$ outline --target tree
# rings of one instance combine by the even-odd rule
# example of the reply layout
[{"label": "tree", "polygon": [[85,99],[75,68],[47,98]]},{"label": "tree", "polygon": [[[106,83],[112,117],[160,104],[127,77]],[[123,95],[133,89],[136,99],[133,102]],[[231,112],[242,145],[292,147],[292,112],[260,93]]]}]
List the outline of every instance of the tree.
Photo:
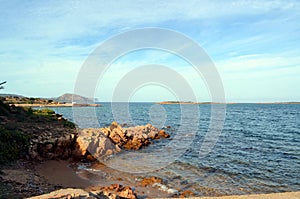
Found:
[{"label": "tree", "polygon": [[2,87],[1,85],[5,84],[7,82],[5,81],[1,83],[0,83],[0,89],[4,89],[3,85]]}]

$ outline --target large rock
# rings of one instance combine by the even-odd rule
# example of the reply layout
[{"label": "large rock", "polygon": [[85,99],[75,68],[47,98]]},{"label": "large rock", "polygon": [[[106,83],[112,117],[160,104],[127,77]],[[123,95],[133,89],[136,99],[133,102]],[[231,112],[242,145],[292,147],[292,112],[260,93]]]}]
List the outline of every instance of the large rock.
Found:
[{"label": "large rock", "polygon": [[[152,143],[149,141],[155,139],[166,138],[170,136],[164,131],[157,128],[150,124],[148,124],[144,126],[138,126],[126,128],[123,128],[123,132],[125,133],[126,141],[126,142],[122,144],[122,148],[123,147],[130,150],[137,150],[145,146],[147,146]],[[163,131],[164,133],[160,132]],[[120,126],[117,127],[120,128]]]},{"label": "large rock", "polygon": [[109,155],[120,152],[121,150],[118,145],[114,144],[106,135],[99,130],[101,129],[85,129],[80,132],[78,137],[77,140],[77,152],[75,152],[75,154],[83,157],[87,155],[87,154],[91,154],[96,158],[103,158]]},{"label": "large rock", "polygon": [[74,156],[79,157],[87,157],[88,153],[94,156],[94,158],[103,158],[110,155],[120,152],[122,148],[130,150],[137,150],[150,144],[152,139],[168,138],[169,136],[164,130],[160,130],[152,125],[148,124],[144,126],[139,126],[124,128],[116,122],[113,122],[109,127],[101,128],[90,128],[81,130],[77,139],[77,148],[74,152]]},{"label": "large rock", "polygon": [[30,144],[28,152],[28,158],[33,159],[39,160],[60,159],[68,159],[72,157],[73,155],[73,151],[76,141],[77,137],[77,133],[67,133],[57,136],[58,135],[53,135],[50,133],[43,133],[40,135],[35,137],[30,140]]}]

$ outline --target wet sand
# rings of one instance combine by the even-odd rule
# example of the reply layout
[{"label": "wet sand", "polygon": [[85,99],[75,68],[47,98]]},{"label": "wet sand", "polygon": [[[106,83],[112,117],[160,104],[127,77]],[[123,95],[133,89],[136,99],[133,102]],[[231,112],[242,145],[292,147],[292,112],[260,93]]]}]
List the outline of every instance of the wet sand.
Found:
[{"label": "wet sand", "polygon": [[124,186],[135,187],[135,193],[140,197],[144,198],[148,197],[153,198],[159,198],[168,197],[169,194],[152,187],[147,187],[141,186],[141,184],[131,179],[127,176],[128,174],[117,171],[100,164],[95,165],[94,169],[101,169],[102,177],[98,172],[97,179],[93,180],[92,178],[96,176],[88,171],[76,173],[77,170],[69,166],[71,163],[67,161],[63,161],[49,160],[51,161],[46,161],[36,166],[35,167],[35,172],[40,176],[44,177],[48,182],[52,184],[59,185],[65,188],[78,188],[82,189],[86,191],[91,191],[99,189],[99,187],[108,186],[112,184],[120,184]]},{"label": "wet sand", "polygon": [[35,167],[37,174],[46,178],[46,179],[49,183],[54,184],[60,185],[64,187],[81,188],[85,188],[92,185],[89,181],[81,178],[77,175],[74,169],[69,166],[71,164],[67,161],[61,161],[51,160],[40,164]]},{"label": "wet sand", "polygon": [[[38,165],[35,168],[37,174],[43,176],[50,183],[60,185],[63,187],[80,188],[86,191],[90,191],[99,185],[106,186],[110,184],[117,183],[129,186],[135,187],[137,195],[144,198],[167,198],[165,193],[151,187],[144,187],[140,186],[136,183],[127,181],[125,176],[121,179],[120,173],[112,170],[104,166],[103,167],[104,173],[109,172],[113,177],[108,180],[103,177],[103,181],[101,183],[96,185],[84,178],[84,173],[80,178],[74,169],[70,167],[70,163],[67,161],[59,161],[51,160]],[[210,197],[190,197],[191,199],[195,198],[200,199],[283,199],[287,198],[292,199],[300,199],[300,192],[288,192],[284,193],[261,194],[239,195],[232,196]],[[98,169],[103,166],[98,166],[97,170]],[[118,180],[116,176],[120,177]],[[48,197],[52,194],[48,195]]]}]

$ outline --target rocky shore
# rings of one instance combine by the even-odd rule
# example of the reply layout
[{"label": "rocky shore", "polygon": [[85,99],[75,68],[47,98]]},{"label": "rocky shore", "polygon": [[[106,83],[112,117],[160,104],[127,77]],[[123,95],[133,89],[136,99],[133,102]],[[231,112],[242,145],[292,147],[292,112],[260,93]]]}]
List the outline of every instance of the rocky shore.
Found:
[{"label": "rocky shore", "polygon": [[[157,128],[150,124],[143,126],[126,127],[115,122],[108,126],[103,128],[98,128],[78,129],[73,123],[66,120],[60,115],[48,109],[36,110],[29,108],[17,107],[13,105],[6,104],[0,101],[0,144],[1,149],[0,154],[0,198],[92,198],[108,198],[113,199],[122,198],[137,199],[135,198],[176,197],[195,197],[194,193],[188,190],[181,190],[177,188],[167,187],[167,183],[163,179],[152,176],[143,177],[138,179],[134,182],[128,181],[125,176],[96,162],[104,159],[108,156],[129,150],[138,150],[151,144],[159,139],[169,138],[170,136],[166,131]],[[101,171],[105,176],[108,172],[112,177],[108,180],[104,176],[102,183],[96,185],[78,175],[76,167],[77,163],[84,163],[95,164],[94,168]],[[234,198],[238,199],[249,198],[268,198],[272,199],[283,198],[299,198],[300,192],[293,192],[291,193],[285,193],[241,196],[226,196],[223,198]]]},{"label": "rocky shore", "polygon": [[[36,110],[6,104],[1,101],[0,108],[0,117],[1,143],[3,143],[3,148],[8,150],[1,151],[0,180],[0,189],[1,193],[0,198],[22,198],[51,192],[60,188],[88,188],[91,184],[78,177],[70,165],[80,161],[87,161],[91,162],[104,158],[109,155],[118,153],[124,150],[137,150],[147,146],[154,140],[164,138],[170,137],[164,130],[160,130],[150,124],[143,126],[139,126],[124,128],[115,121],[110,126],[103,128],[78,129],[73,123],[66,120],[61,116],[48,109]],[[94,196],[99,195],[98,191],[112,198],[135,198],[137,197],[132,188],[118,184],[93,188],[93,192]],[[22,149],[18,149],[19,143],[14,144],[11,146],[10,142],[14,142],[21,137]],[[53,181],[46,177],[49,174],[56,174]],[[15,153],[13,157],[11,153]]]},{"label": "rocky shore", "polygon": [[[32,197],[29,199],[41,199],[52,198],[67,199],[71,198],[78,199],[85,199],[83,198],[90,199],[107,198],[111,199],[120,198],[127,198],[122,195],[126,196],[130,195],[132,191],[128,190],[127,190],[122,187],[124,191],[121,191],[118,196],[115,194],[108,194],[107,195],[105,191],[90,191],[90,192],[80,189],[63,189],[52,192],[51,193],[40,196]],[[300,197],[300,192],[287,192],[285,193],[261,194],[243,195],[226,196],[214,197],[189,197],[192,199],[287,199],[285,198],[294,199],[299,199]],[[166,198],[159,198],[162,199],[168,199]]]}]

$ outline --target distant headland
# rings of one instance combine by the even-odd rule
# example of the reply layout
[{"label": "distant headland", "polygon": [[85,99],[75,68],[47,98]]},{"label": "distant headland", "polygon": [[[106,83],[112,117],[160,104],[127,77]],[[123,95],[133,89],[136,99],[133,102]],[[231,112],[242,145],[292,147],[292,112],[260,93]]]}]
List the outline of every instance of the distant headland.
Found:
[{"label": "distant headland", "polygon": [[[224,104],[226,103],[214,102],[200,102],[184,101],[164,101],[160,102],[157,102],[157,104]],[[228,103],[231,104],[235,104],[232,102]]]},{"label": "distant headland", "polygon": [[6,98],[5,99],[5,101],[16,106],[21,107],[74,107],[72,106],[81,107],[86,106],[97,107],[102,105],[94,103],[93,104],[93,99],[74,94],[67,93],[55,98],[41,98],[25,97],[21,95],[9,94],[1,94],[0,97]]}]

